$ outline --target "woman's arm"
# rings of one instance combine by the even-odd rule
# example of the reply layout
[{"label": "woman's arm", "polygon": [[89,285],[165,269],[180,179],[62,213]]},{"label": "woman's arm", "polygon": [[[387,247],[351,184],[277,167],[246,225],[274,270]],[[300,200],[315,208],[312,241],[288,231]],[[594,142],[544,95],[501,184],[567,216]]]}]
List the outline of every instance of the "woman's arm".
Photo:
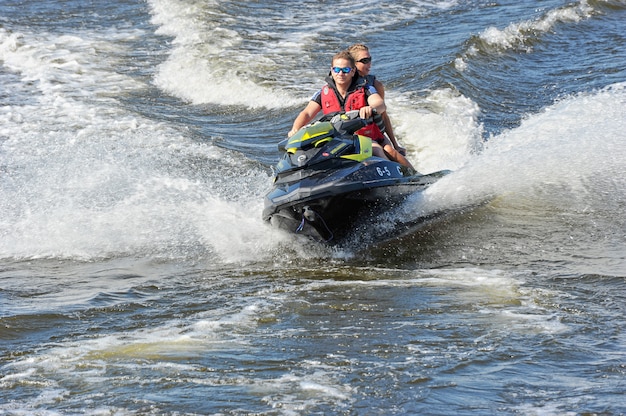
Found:
[{"label": "woman's arm", "polygon": [[[386,111],[382,115],[383,122],[385,127],[385,132],[389,138],[393,145],[400,153],[404,155],[407,151],[401,146],[400,146],[395,137],[391,123],[390,119]],[[385,92],[383,84],[377,79],[374,82],[374,86],[383,99],[384,101]]]}]

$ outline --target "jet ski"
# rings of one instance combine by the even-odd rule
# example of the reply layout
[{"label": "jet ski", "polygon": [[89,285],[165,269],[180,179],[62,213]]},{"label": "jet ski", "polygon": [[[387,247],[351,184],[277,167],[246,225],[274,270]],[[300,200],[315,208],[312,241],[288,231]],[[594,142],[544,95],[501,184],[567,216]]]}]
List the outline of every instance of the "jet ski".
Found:
[{"label": "jet ski", "polygon": [[278,143],[278,149],[285,153],[275,167],[273,185],[265,197],[262,218],[273,226],[310,237],[322,242],[335,243],[346,237],[355,229],[375,220],[376,215],[398,205],[410,195],[422,191],[450,171],[440,171],[424,175],[393,161],[373,156],[371,138],[354,133],[373,121],[358,118],[358,111],[323,118],[302,128],[290,138]]}]

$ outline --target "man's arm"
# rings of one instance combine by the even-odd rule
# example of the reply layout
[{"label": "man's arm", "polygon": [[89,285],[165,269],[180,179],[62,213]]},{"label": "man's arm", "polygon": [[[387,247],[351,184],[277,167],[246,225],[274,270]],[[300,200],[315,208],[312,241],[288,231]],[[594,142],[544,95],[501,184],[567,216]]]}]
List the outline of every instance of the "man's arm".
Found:
[{"label": "man's arm", "polygon": [[303,126],[309,123],[321,109],[320,105],[314,101],[310,101],[307,105],[299,114],[294,121],[292,128],[288,133],[288,137],[290,137],[294,134]]}]

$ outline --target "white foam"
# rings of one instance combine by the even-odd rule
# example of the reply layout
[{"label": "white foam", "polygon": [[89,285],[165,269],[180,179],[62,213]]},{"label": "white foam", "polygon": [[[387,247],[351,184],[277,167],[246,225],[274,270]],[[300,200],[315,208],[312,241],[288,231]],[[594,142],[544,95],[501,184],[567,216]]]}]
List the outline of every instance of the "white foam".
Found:
[{"label": "white foam", "polygon": [[427,97],[416,99],[409,95],[386,98],[392,111],[389,116],[394,124],[394,131],[401,139],[402,144],[407,148],[407,157],[411,160],[418,171],[425,173],[446,169],[455,170],[466,164],[481,146],[482,138],[482,127],[478,121],[480,110],[475,102],[448,89],[431,91]]},{"label": "white foam", "polygon": [[504,29],[500,29],[493,27],[487,28],[484,32],[480,34],[480,39],[487,45],[500,51],[520,48],[530,51],[531,47],[527,40],[534,40],[535,37],[553,30],[556,25],[560,23],[574,23],[591,17],[595,10],[588,4],[587,0],[580,1],[557,9],[550,10],[538,19],[512,23]]},{"label": "white foam", "polygon": [[[111,64],[119,54],[124,53],[123,41],[133,39],[143,33],[139,30],[121,31],[111,31],[104,33],[91,33],[68,35],[13,33],[0,28],[0,60],[5,67],[20,74],[24,83],[34,83],[37,89],[50,100],[84,99],[88,97],[104,100],[105,97],[112,97],[120,91],[141,88],[141,84],[129,77],[110,70]],[[62,105],[63,101],[56,104]]]},{"label": "white foam", "polygon": [[231,350],[248,348],[244,333],[253,332],[259,317],[266,313],[267,305],[258,302],[251,304],[228,305],[222,309],[212,310],[187,317],[182,321],[176,320],[168,321],[157,327],[153,326],[94,337],[55,344],[37,354],[14,360],[3,367],[4,372],[0,383],[11,384],[26,382],[37,379],[39,373],[69,373],[76,372],[89,377],[102,375],[106,368],[106,362],[118,360],[132,366],[137,359],[161,360],[166,361],[165,365],[176,365],[169,362],[185,358],[194,358],[211,350]]},{"label": "white foam", "polygon": [[[297,362],[281,376],[274,379],[256,377],[254,372],[244,372],[240,375],[217,371],[207,371],[207,362],[219,367],[224,356],[244,360],[256,348],[248,341],[258,336],[257,327],[261,316],[273,314],[276,306],[254,298],[249,304],[228,302],[223,308],[210,310],[179,320],[173,320],[154,326],[56,342],[40,349],[35,353],[16,359],[3,365],[0,387],[10,389],[20,386],[30,386],[40,393],[26,403],[18,400],[10,404],[0,404],[0,411],[37,409],[50,406],[67,393],[63,388],[69,379],[78,384],[84,383],[95,391],[107,391],[113,382],[117,387],[139,383],[162,383],[165,379],[186,385],[235,386],[263,396],[263,400],[272,405],[279,405],[286,412],[302,409],[332,400],[336,402],[349,402],[354,390],[336,380],[337,369],[316,361]],[[83,394],[75,405],[79,406],[86,400]],[[63,401],[68,404],[73,402],[72,397],[64,397]]]},{"label": "white foam", "polygon": [[[196,104],[240,105],[255,108],[280,108],[302,104],[307,99],[304,95],[296,96],[280,89],[278,84],[276,88],[261,85],[255,82],[256,74],[263,74],[266,66],[277,68],[277,63],[273,62],[270,56],[260,56],[249,50],[248,54],[241,48],[243,40],[241,35],[228,27],[229,16],[218,16],[215,11],[219,2],[189,2],[169,0],[150,0],[153,17],[152,21],[160,26],[158,33],[174,37],[173,46],[168,59],[160,67],[155,79],[156,84],[166,92]],[[278,45],[283,49],[294,45],[298,36],[292,36],[289,43],[284,43],[282,39]]]},{"label": "white foam", "polygon": [[[103,39],[105,35],[94,33],[71,36],[12,34],[2,30],[0,34],[0,60],[31,89],[24,105],[0,107],[0,165],[5,176],[0,186],[0,257],[28,258],[55,257],[89,258],[149,252],[156,256],[185,256],[204,251],[222,254],[227,262],[258,257],[258,243],[268,231],[260,218],[262,195],[269,183],[268,173],[259,168],[249,170],[245,176],[228,167],[238,165],[238,160],[228,152],[190,140],[184,131],[128,113],[117,101],[113,92],[143,89],[145,85],[116,72],[111,64],[124,49]],[[202,174],[210,180],[190,179],[188,160],[204,162],[209,166]],[[137,32],[116,33],[117,39],[132,39]],[[211,170],[209,161],[218,158],[222,161]],[[244,186],[251,191],[241,195],[239,186]]]},{"label": "white foam", "polygon": [[[343,2],[341,8],[320,8],[317,3],[268,4],[262,9],[250,4],[221,4],[215,1],[177,0],[150,0],[152,22],[160,27],[156,33],[172,38],[168,59],[160,65],[155,80],[156,85],[168,93],[195,104],[209,104],[277,109],[304,105],[313,93],[322,86],[328,59],[337,51],[348,46],[343,40],[360,29],[373,33],[398,24],[399,19],[410,19],[423,14],[432,9],[445,9],[453,6],[456,1],[438,2],[413,1],[398,7],[393,3],[381,9],[379,2],[348,0]],[[317,49],[321,38],[327,43],[329,37],[338,39],[330,44],[322,57],[310,51]],[[369,18],[375,13],[376,19]]]},{"label": "white foam", "polygon": [[597,12],[586,0],[579,1],[556,9],[549,10],[537,19],[513,22],[503,29],[495,27],[489,27],[478,35],[478,41],[471,44],[462,56],[456,58],[454,64],[457,71],[462,72],[468,68],[470,60],[481,53],[503,53],[512,50],[529,53],[533,51],[533,46],[541,36],[554,30],[559,23],[576,23],[590,18]]},{"label": "white foam", "polygon": [[[435,210],[470,204],[501,195],[520,193],[533,193],[537,186],[563,184],[572,189],[580,189],[581,182],[597,184],[592,198],[603,198],[603,187],[608,186],[607,179],[611,184],[611,191],[626,193],[624,179],[623,162],[626,158],[626,93],[624,84],[617,84],[596,92],[581,94],[564,99],[547,108],[543,112],[529,116],[516,128],[489,139],[483,152],[469,159],[463,167],[439,181],[425,192],[427,209]],[[589,197],[588,187],[580,197]],[[575,203],[588,204],[582,199]]]},{"label": "white foam", "polygon": [[294,415],[305,413],[307,409],[312,408],[320,404],[332,401],[335,407],[347,407],[353,400],[356,390],[347,384],[342,384],[336,379],[339,369],[311,361],[303,361],[294,370],[278,378],[265,380],[256,380],[250,387],[252,391],[258,394],[263,394],[263,401],[267,403],[274,408],[281,409],[281,414]]}]

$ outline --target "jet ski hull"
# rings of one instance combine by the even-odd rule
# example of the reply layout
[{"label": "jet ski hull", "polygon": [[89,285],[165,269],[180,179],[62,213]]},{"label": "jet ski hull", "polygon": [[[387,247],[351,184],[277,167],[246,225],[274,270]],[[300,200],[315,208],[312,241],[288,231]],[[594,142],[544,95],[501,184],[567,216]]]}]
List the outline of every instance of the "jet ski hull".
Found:
[{"label": "jet ski hull", "polygon": [[273,188],[266,196],[263,219],[275,226],[289,231],[310,236],[325,242],[336,242],[360,227],[371,223],[375,215],[387,211],[410,195],[423,190],[448,172],[443,171],[422,175],[393,161],[373,156],[372,139],[353,133],[371,121],[360,119],[357,112],[336,115],[329,121],[316,122],[302,128],[294,135],[278,144],[279,150],[284,151],[283,156],[276,166]]},{"label": "jet ski hull", "polygon": [[384,212],[400,203],[410,195],[423,190],[446,173],[442,172],[428,175],[416,174],[394,162],[374,157],[357,164],[352,163],[343,168],[319,172],[290,183],[278,183],[266,197],[263,217],[274,226],[289,231],[309,236],[322,241],[338,241],[354,230],[369,223],[377,213]]}]

